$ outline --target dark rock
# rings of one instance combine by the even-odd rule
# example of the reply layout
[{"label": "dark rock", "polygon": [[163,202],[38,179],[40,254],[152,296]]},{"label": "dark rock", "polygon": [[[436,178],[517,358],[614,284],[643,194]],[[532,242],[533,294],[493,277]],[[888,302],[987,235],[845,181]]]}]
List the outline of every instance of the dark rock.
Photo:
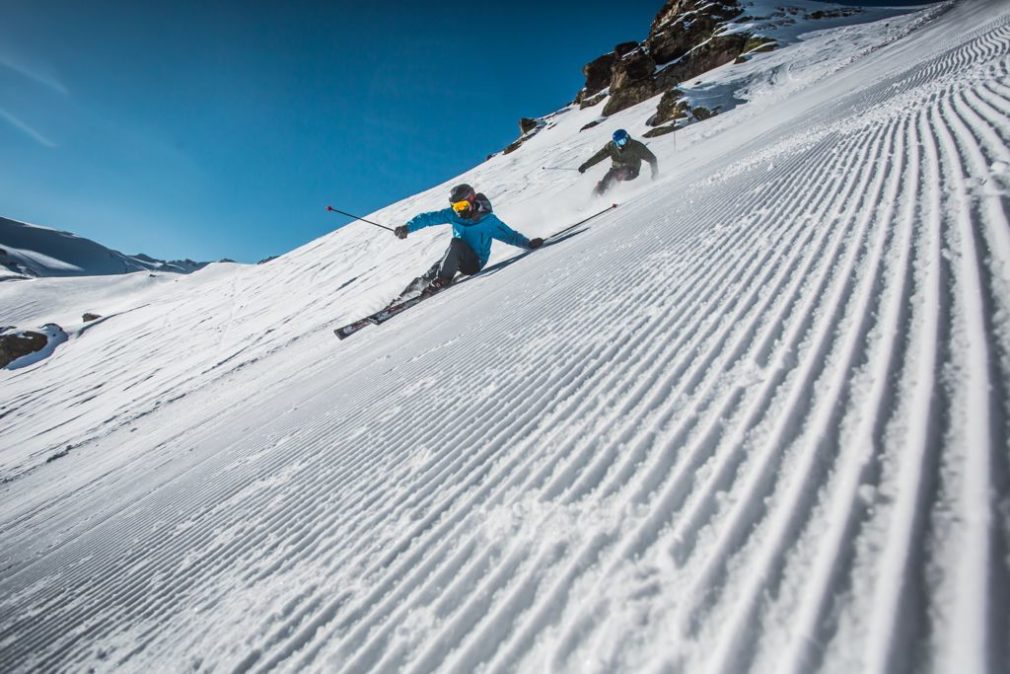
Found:
[{"label": "dark rock", "polygon": [[576,103],[581,103],[586,99],[593,96],[609,86],[612,74],[612,69],[618,58],[616,54],[611,52],[603,55],[583,66],[582,72],[586,79],[585,85],[576,98]]},{"label": "dark rock", "polygon": [[700,121],[703,121],[712,117],[718,114],[717,110],[710,110],[701,106],[699,106],[692,109],[691,111],[695,118]]},{"label": "dark rock", "polygon": [[84,313],[82,317],[82,322],[90,322],[101,318],[101,316],[93,313]]},{"label": "dark rock", "polygon": [[519,147],[523,144],[527,137],[521,137],[507,146],[502,150],[502,154],[509,154],[520,148]]},{"label": "dark rock", "polygon": [[664,135],[676,131],[678,127],[675,123],[670,125],[654,128],[642,134],[644,137],[651,138]]},{"label": "dark rock", "polygon": [[[721,35],[728,23],[742,15],[743,11],[736,0],[667,0],[654,19],[648,36],[644,42],[626,42],[616,45],[613,51],[583,66],[586,83],[575,99],[583,110],[607,98],[601,114],[607,116],[674,89],[681,83],[711,69],[731,62],[743,53],[750,35],[745,33]],[[663,97],[656,112],[648,121],[650,125],[659,126],[687,114],[687,106],[679,103],[677,94]],[[762,38],[761,47],[770,42]],[[666,66],[657,73],[656,66]]]},{"label": "dark rock", "polygon": [[39,351],[47,345],[48,341],[46,335],[30,331],[21,331],[0,334],[0,367],[5,367],[17,358]]},{"label": "dark rock", "polygon": [[857,8],[843,8],[835,10],[817,10],[806,15],[808,19],[818,20],[830,18],[842,18],[861,13],[861,10]]},{"label": "dark rock", "polygon": [[584,109],[596,105],[602,101],[606,98],[608,94],[604,92],[601,92],[591,97],[584,99],[580,104],[580,109]]},{"label": "dark rock", "polygon": [[521,132],[520,137],[515,141],[502,150],[502,154],[508,154],[518,149],[521,145],[548,126],[544,120],[528,118],[521,118],[519,123]]},{"label": "dark rock", "polygon": [[614,65],[610,85],[610,89],[612,94],[636,82],[651,78],[655,71],[656,64],[652,57],[643,50],[636,50],[626,55]]},{"label": "dark rock", "polygon": [[745,44],[751,36],[744,33],[727,35],[713,38],[706,43],[692,50],[688,56],[663,68],[657,75],[656,79],[661,89],[668,89],[693,78],[700,74],[712,69],[733,61],[742,54]]},{"label": "dark rock", "polygon": [[621,58],[639,48],[639,42],[635,41],[627,41],[619,44],[615,46],[614,51],[618,58]]},{"label": "dark rock", "polygon": [[779,46],[776,40],[762,36],[753,36],[748,39],[744,45],[743,50],[745,54],[769,52],[775,50]]},{"label": "dark rock", "polygon": [[658,126],[666,123],[672,120],[686,116],[688,105],[683,99],[683,93],[678,89],[673,89],[663,94],[657,107],[656,113],[646,121],[647,125],[652,126]]},{"label": "dark rock", "polygon": [[595,120],[586,124],[582,127],[580,128],[580,132],[596,126],[600,124],[601,120]]},{"label": "dark rock", "polygon": [[633,106],[655,96],[659,91],[655,82],[651,78],[632,83],[611,94],[601,113],[605,117]]},{"label": "dark rock", "polygon": [[693,48],[713,36],[720,25],[739,16],[743,11],[735,0],[668,0],[656,15],[645,43],[656,63],[660,65],[666,64],[680,58]]},{"label": "dark rock", "polygon": [[[278,256],[276,255],[272,255],[260,260],[255,264],[260,265],[265,264],[273,260],[278,258]],[[489,155],[488,158],[489,158],[494,155]]]}]

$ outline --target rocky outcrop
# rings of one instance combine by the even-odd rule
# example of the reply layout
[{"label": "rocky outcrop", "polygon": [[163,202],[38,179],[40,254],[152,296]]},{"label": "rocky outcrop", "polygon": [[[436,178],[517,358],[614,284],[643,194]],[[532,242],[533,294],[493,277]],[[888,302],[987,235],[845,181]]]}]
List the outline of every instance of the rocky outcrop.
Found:
[{"label": "rocky outcrop", "polygon": [[542,119],[536,119],[523,117],[519,119],[520,137],[502,150],[502,154],[509,154],[516,150],[546,126],[546,122]]},{"label": "rocky outcrop", "polygon": [[742,54],[750,36],[740,33],[714,37],[692,50],[688,56],[666,66],[656,76],[662,88],[674,87],[703,73],[735,60]]},{"label": "rocky outcrop", "polygon": [[655,82],[651,78],[631,83],[612,93],[601,111],[605,117],[638,104],[655,96],[659,93]]},{"label": "rocky outcrop", "polygon": [[87,312],[82,315],[82,322],[91,322],[99,319],[102,316],[89,312]]},{"label": "rocky outcrop", "polygon": [[741,15],[743,11],[735,0],[668,0],[656,16],[651,26],[649,35],[645,43],[657,64],[662,65],[681,59],[694,49],[717,34],[725,24]]},{"label": "rocky outcrop", "polygon": [[[600,112],[604,118],[662,94],[655,113],[648,121],[649,126],[660,126],[688,115],[687,104],[679,99],[684,95],[676,89],[678,84],[710,69],[735,60],[744,50],[750,35],[745,33],[721,34],[726,31],[728,22],[741,15],[742,11],[736,0],[667,0],[654,19],[647,37],[643,42],[631,41],[619,43],[610,51],[585,64],[582,69],[586,82],[573,101],[583,109],[605,102]],[[503,155],[513,152],[540,129],[536,120],[524,118],[520,122],[520,137],[503,150]],[[591,128],[595,123],[591,122],[581,129]]]},{"label": "rocky outcrop", "polygon": [[[636,43],[624,43],[636,45],[633,49],[626,50],[615,63],[612,70],[610,84],[610,96],[602,111],[603,116],[607,116],[637,104],[660,93],[653,77],[656,67],[656,63],[648,52]],[[614,53],[620,53],[616,47]]]},{"label": "rocky outcrop", "polygon": [[[811,10],[786,4],[753,7],[750,14],[745,15],[744,4],[737,0],[666,0],[653,20],[647,37],[642,42],[630,41],[619,43],[610,51],[585,64],[581,70],[586,82],[573,101],[582,109],[600,105],[600,118],[584,125],[581,130],[592,128],[604,118],[658,96],[657,110],[645,122],[654,129],[644,135],[652,137],[672,131],[686,120],[702,120],[720,112],[720,108],[691,107],[679,87],[708,71],[732,63],[744,63],[754,55],[779,48],[778,41],[762,35],[802,21],[847,16],[861,12],[858,8]],[[505,149],[505,153],[513,151],[539,129],[529,130],[522,120],[521,137]],[[745,21],[750,32],[742,30]]]},{"label": "rocky outcrop", "polygon": [[597,104],[602,98],[607,100],[600,114],[608,116],[663,93],[656,111],[647,123],[655,127],[686,115],[686,105],[678,103],[677,85],[711,69],[734,61],[744,52],[753,36],[747,33],[727,33],[730,22],[739,17],[743,11],[736,0],[668,0],[654,18],[647,38],[642,42],[626,42],[615,46],[614,50],[586,64],[582,69],[587,81],[574,100],[583,108]]},{"label": "rocky outcrop", "polygon": [[32,331],[15,331],[7,327],[4,332],[0,332],[0,368],[5,367],[15,360],[23,356],[40,351],[48,345],[48,337],[44,334]]},{"label": "rocky outcrop", "polygon": [[642,137],[652,138],[675,132],[678,127],[674,124],[669,124],[671,125],[657,127],[645,132]]},{"label": "rocky outcrop", "polygon": [[672,89],[664,93],[658,104],[656,113],[647,120],[647,124],[654,127],[664,124],[670,121],[685,117],[688,109],[688,104],[683,99],[683,93],[678,89]]},{"label": "rocky outcrop", "polygon": [[609,86],[611,78],[613,66],[617,59],[616,53],[612,52],[603,55],[583,66],[582,72],[586,82],[583,88],[576,97],[575,102],[584,108],[594,104],[588,102]]}]

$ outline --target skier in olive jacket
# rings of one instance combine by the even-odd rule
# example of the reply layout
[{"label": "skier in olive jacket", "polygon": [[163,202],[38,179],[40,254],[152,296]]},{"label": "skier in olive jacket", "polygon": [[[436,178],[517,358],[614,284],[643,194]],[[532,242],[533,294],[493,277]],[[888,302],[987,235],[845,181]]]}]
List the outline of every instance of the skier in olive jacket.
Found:
[{"label": "skier in olive jacket", "polygon": [[589,168],[609,157],[612,159],[612,166],[594,188],[594,194],[601,195],[605,192],[617,181],[628,181],[637,178],[643,161],[649,162],[651,169],[651,176],[654,181],[658,174],[658,161],[655,155],[641,142],[631,138],[625,129],[619,129],[613,133],[612,140],[579,167],[578,171],[583,174]]},{"label": "skier in olive jacket", "polygon": [[404,225],[395,228],[394,232],[397,237],[403,239],[410,233],[433,225],[452,224],[453,237],[444,256],[423,275],[414,279],[401,293],[400,298],[421,291],[421,295],[428,295],[450,285],[457,271],[464,275],[477,274],[488,262],[493,238],[515,246],[531,250],[538,248],[544,243],[540,238],[529,239],[509,227],[493,214],[490,202],[484,194],[478,193],[469,185],[461,184],[453,188],[450,195],[450,208],[419,214]]}]

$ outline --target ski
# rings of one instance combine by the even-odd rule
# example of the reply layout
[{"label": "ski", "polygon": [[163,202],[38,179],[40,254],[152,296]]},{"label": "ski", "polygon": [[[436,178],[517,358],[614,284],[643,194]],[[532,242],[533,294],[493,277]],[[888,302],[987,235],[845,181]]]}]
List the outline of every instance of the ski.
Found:
[{"label": "ski", "polygon": [[[334,334],[342,340],[357,332],[368,325],[378,325],[409,309],[425,300],[442,292],[438,291],[429,294],[415,297],[391,304],[377,312],[334,330]],[[558,238],[579,226],[617,207],[618,203],[613,203],[608,207],[554,233],[544,239],[544,245],[558,241]],[[443,290],[468,281],[504,267],[534,251],[526,251],[517,255],[502,261],[470,277],[446,287]]]},{"label": "ski", "polygon": [[371,317],[365,317],[347,325],[341,327],[334,330],[334,334],[341,340],[346,338],[367,326],[372,324],[369,319]]},{"label": "ski", "polygon": [[412,307],[435,294],[435,292],[425,296],[418,296],[392,304],[370,316],[367,319],[371,324],[378,325]]},{"label": "ski", "polygon": [[396,302],[376,312],[347,325],[334,330],[334,334],[341,340],[357,332],[368,325],[377,325],[382,323],[423,301],[437,293],[432,293],[428,295],[414,297],[398,302]]}]

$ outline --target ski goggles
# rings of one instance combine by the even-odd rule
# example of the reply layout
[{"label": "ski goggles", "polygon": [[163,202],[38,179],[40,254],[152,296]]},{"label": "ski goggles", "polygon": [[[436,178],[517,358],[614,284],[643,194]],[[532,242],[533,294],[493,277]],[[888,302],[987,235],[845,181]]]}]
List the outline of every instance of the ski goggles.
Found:
[{"label": "ski goggles", "polygon": [[628,140],[627,136],[620,138],[613,141],[618,147],[623,147],[627,144]]},{"label": "ski goggles", "polygon": [[473,207],[473,202],[467,199],[451,203],[451,207],[457,214],[461,214],[466,212]]}]

